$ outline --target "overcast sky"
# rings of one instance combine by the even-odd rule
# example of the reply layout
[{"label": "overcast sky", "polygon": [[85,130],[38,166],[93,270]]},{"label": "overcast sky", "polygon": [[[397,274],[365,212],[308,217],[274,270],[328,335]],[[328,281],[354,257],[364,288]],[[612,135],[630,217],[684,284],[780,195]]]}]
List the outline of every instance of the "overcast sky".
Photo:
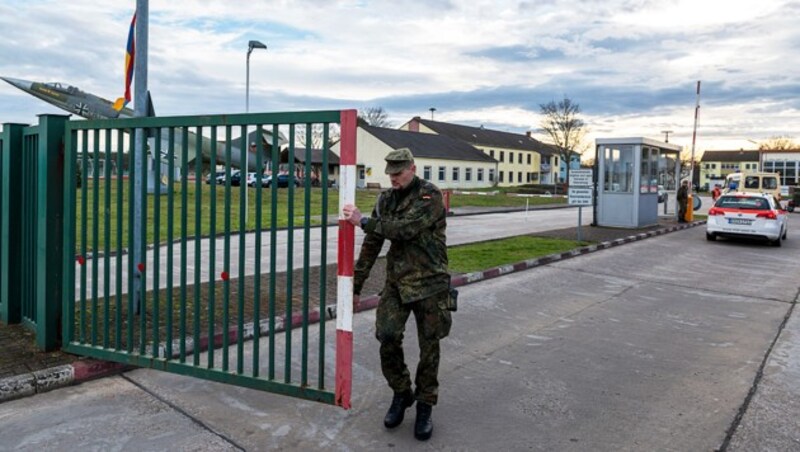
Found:
[{"label": "overcast sky", "polygon": [[[246,43],[253,38],[268,45],[268,51],[256,50],[251,57],[250,111],[291,111],[383,107],[396,127],[414,116],[430,118],[432,106],[438,120],[521,133],[539,128],[539,105],[566,96],[581,105],[590,137],[641,136],[663,139],[662,130],[673,130],[669,141],[691,148],[697,80],[703,81],[696,150],[754,148],[755,142],[779,135],[800,139],[800,1],[778,0],[424,0],[191,1],[181,0],[152,0],[150,4],[149,85],[157,113],[162,116],[245,112]],[[135,0],[106,2],[82,0],[59,1],[5,0],[0,4],[0,76],[70,84],[111,100],[123,94],[124,51]],[[0,81],[0,122],[34,123],[36,114],[60,111]]]}]

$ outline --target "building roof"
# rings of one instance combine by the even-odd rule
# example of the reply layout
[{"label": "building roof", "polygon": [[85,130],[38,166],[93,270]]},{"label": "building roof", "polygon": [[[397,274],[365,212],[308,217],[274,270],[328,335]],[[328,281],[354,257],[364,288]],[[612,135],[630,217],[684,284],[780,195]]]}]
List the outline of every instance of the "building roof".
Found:
[{"label": "building roof", "polygon": [[418,118],[413,118],[421,124],[440,134],[469,143],[482,146],[491,146],[508,149],[531,151],[537,152],[543,155],[551,155],[558,152],[551,146],[526,135],[488,129],[481,127],[475,127]]},{"label": "building roof", "polygon": [[701,159],[701,162],[759,162],[759,151],[755,150],[718,150],[716,151],[705,151]]},{"label": "building roof", "polygon": [[497,161],[480,150],[465,142],[445,135],[439,135],[362,125],[363,129],[394,149],[406,147],[410,149],[415,158],[429,158],[453,160],[488,162],[495,162]]}]

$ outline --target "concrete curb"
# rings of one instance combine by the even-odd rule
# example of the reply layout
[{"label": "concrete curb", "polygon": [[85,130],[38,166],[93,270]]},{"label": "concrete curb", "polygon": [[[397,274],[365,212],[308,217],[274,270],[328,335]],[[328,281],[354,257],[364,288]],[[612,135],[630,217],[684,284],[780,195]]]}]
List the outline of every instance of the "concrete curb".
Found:
[{"label": "concrete curb", "polygon": [[[87,359],[82,359],[69,364],[32,372],[31,373],[0,379],[0,403],[33,395],[103,377],[118,374],[135,367],[119,363]],[[672,226],[579,248],[564,253],[548,255],[542,257],[471,273],[454,276],[451,280],[451,286],[457,287],[521,271],[637,241],[705,224],[707,221],[695,221],[690,223]],[[377,308],[380,298],[379,294],[359,298],[352,308],[355,313]],[[211,341],[216,345],[221,345],[223,333],[218,333],[212,341],[205,340],[200,346],[204,350]],[[244,328],[244,339],[253,338],[254,324],[250,323]],[[335,319],[336,306],[325,306],[326,319]],[[319,309],[309,314],[309,319],[313,324],[321,319]],[[301,315],[293,315],[289,322],[293,327],[302,323]],[[281,331],[286,323],[283,318],[276,318],[276,333]],[[238,334],[237,330],[229,330],[230,343],[235,343]],[[259,329],[262,334],[269,334],[269,329],[262,323]],[[161,356],[165,355],[162,343]]]}]

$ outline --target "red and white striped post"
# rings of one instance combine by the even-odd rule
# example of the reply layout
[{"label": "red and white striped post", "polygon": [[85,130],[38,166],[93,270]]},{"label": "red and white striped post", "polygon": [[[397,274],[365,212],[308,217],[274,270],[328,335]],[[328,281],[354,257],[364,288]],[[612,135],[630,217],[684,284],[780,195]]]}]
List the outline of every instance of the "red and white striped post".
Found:
[{"label": "red and white striped post", "polygon": [[338,245],[338,259],[336,325],[336,360],[335,383],[335,404],[348,410],[351,406],[353,343],[353,282],[355,235],[355,227],[342,217],[342,208],[349,203],[355,205],[356,173],[356,144],[357,114],[356,110],[342,110],[340,124],[341,133],[340,150],[339,222]]}]

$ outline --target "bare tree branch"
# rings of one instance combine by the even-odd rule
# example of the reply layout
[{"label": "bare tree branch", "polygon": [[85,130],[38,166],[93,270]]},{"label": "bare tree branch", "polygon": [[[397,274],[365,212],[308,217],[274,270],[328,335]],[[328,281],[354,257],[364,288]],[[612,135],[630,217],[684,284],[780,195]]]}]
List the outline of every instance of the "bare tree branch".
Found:
[{"label": "bare tree branch", "polygon": [[548,137],[552,145],[557,149],[557,153],[566,166],[566,177],[568,182],[571,158],[575,154],[581,155],[589,146],[582,144],[588,130],[584,121],[578,117],[581,112],[581,107],[566,96],[559,102],[552,101],[546,104],[540,104],[540,112],[543,116],[540,123],[540,128]]},{"label": "bare tree branch", "polygon": [[393,126],[388,119],[388,115],[382,107],[370,107],[359,112],[358,118],[366,122],[368,125],[376,127],[383,127],[388,128]]}]

